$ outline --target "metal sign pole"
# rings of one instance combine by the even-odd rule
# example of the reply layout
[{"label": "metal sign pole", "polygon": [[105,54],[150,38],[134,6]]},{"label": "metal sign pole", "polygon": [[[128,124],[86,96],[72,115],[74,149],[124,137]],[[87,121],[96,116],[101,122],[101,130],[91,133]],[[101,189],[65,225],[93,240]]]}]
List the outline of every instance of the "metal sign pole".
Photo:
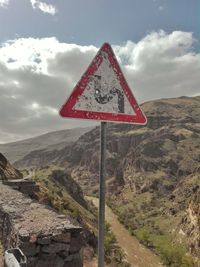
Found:
[{"label": "metal sign pole", "polygon": [[101,122],[100,142],[100,167],[99,186],[99,218],[98,227],[99,231],[98,238],[98,267],[104,267],[104,241],[105,221],[105,173],[105,169],[106,149],[106,122]]}]

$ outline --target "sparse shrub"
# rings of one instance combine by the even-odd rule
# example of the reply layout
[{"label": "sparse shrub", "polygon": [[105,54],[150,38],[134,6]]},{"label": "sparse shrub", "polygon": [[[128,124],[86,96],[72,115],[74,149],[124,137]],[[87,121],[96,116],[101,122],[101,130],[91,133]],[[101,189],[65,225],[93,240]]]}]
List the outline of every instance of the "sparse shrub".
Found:
[{"label": "sparse shrub", "polygon": [[77,219],[80,217],[80,211],[78,209],[74,208],[72,211],[72,216]]},{"label": "sparse shrub", "polygon": [[194,262],[192,258],[189,256],[183,256],[182,259],[181,267],[193,267],[194,266]]},{"label": "sparse shrub", "polygon": [[104,244],[105,250],[105,256],[107,263],[111,264],[108,266],[123,267],[129,267],[132,266],[123,259],[125,259],[125,255],[122,249],[118,246],[117,241],[115,236],[112,232],[109,225],[107,224],[106,223],[105,232],[105,240]]},{"label": "sparse shrub", "polygon": [[110,260],[114,249],[115,249],[116,245],[116,239],[113,233],[111,232],[110,227],[107,223],[106,225],[105,234],[105,243],[104,241],[105,253],[106,259],[109,261]]},{"label": "sparse shrub", "polygon": [[152,244],[150,238],[150,233],[148,229],[146,228],[141,228],[137,230],[136,229],[135,234],[139,241],[142,241],[140,242],[144,244],[144,245],[149,247],[153,245]]},{"label": "sparse shrub", "polygon": [[160,256],[164,264],[171,267],[193,267],[195,266],[193,261],[191,257],[187,256],[186,255],[186,251],[185,247],[179,244],[176,244],[172,243],[172,241],[169,236],[163,235],[159,235],[151,232],[146,226],[135,231],[136,236],[141,242],[142,243],[148,247],[153,248]]},{"label": "sparse shrub", "polygon": [[61,189],[60,188],[57,192],[57,194],[59,197],[63,197],[63,193]]}]

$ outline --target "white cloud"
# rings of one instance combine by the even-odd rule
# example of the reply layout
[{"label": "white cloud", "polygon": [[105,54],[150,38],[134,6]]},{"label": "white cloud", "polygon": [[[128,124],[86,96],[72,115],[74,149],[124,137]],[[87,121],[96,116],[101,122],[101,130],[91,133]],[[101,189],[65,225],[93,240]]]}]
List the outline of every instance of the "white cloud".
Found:
[{"label": "white cloud", "polygon": [[[40,134],[49,131],[86,125],[86,121],[68,120],[64,120],[58,116],[58,111],[87,67],[99,48],[92,46],[81,46],[74,44],[61,43],[55,38],[44,38],[40,39],[28,38],[20,38],[2,44],[0,47],[0,92],[1,96],[0,101],[0,143],[4,141],[12,141]],[[177,31],[168,34],[163,31],[150,33],[137,43],[129,41],[119,46],[113,46],[129,84],[139,102],[143,102],[152,99],[167,97],[174,97],[184,95],[190,96],[199,94],[199,90],[200,80],[199,76],[200,68],[200,54],[193,52],[194,39],[192,33]]]},{"label": "white cloud", "polygon": [[[65,53],[67,53],[69,57],[78,57],[82,57],[87,56],[88,51],[93,51],[93,55],[97,50],[97,48],[93,46],[81,46],[74,44],[60,43],[56,38],[53,37],[49,38],[21,38],[9,41],[3,44],[0,50],[0,61],[4,63],[9,69],[23,69],[28,68],[35,72],[39,73],[48,74],[48,69],[54,63],[52,60],[50,65],[48,60],[54,59],[56,55],[59,59],[59,57],[64,58]],[[79,68],[79,66],[74,66],[75,68]],[[68,57],[68,62],[70,59]]]},{"label": "white cloud", "polygon": [[[170,34],[166,34],[163,30],[159,32],[155,32],[148,35],[139,42],[128,52],[129,56],[129,62],[124,66],[124,70],[133,89],[135,88],[137,94],[139,93],[138,97],[140,101],[165,97],[174,97],[183,95],[187,95],[191,96],[195,94],[199,94],[200,79],[198,74],[200,70],[200,66],[199,62],[200,58],[200,54],[194,53],[192,46],[195,41],[193,38],[191,33],[176,31]],[[119,46],[117,49],[121,49]]]},{"label": "white cloud", "polygon": [[9,0],[0,0],[0,7],[7,8],[9,4]]},{"label": "white cloud", "polygon": [[162,11],[166,8],[165,7],[161,5],[157,8],[161,11]]},{"label": "white cloud", "polygon": [[57,12],[57,11],[56,7],[50,4],[48,4],[44,2],[37,0],[30,0],[31,4],[33,8],[34,9],[38,9],[45,13],[47,13],[51,15],[55,15]]},{"label": "white cloud", "polygon": [[156,5],[157,6],[159,11],[162,11],[166,9],[166,0],[153,0],[153,1]]}]

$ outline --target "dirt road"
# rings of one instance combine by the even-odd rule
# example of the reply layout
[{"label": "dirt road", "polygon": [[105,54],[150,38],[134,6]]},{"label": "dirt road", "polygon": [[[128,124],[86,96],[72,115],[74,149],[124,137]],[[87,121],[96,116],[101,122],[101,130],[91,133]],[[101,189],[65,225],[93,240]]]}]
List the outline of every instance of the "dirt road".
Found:
[{"label": "dirt road", "polygon": [[[158,267],[165,266],[160,263],[160,258],[151,251],[139,243],[139,242],[135,237],[131,236],[124,226],[120,223],[119,222],[117,217],[107,205],[106,207],[106,220],[111,226],[111,228],[116,237],[120,247],[123,249],[126,254],[126,258],[128,262],[132,264],[133,267]],[[98,206],[98,198],[88,197],[88,199],[92,201],[97,208]]]}]

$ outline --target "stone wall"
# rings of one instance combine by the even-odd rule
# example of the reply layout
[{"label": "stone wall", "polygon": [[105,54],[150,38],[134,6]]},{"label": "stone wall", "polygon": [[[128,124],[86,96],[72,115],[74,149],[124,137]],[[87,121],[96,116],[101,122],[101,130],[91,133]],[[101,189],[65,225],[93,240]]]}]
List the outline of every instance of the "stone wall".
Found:
[{"label": "stone wall", "polygon": [[36,192],[40,191],[39,190],[39,188],[36,184],[32,179],[14,179],[12,180],[3,180],[2,183],[6,185],[8,185],[14,189],[19,191],[31,197],[34,197]]},{"label": "stone wall", "polygon": [[20,247],[23,252],[27,257],[28,261],[28,267],[79,267],[83,266],[83,262],[81,253],[82,247],[82,238],[81,234],[82,228],[70,218],[68,218],[64,215],[60,215],[50,208],[40,204],[23,195],[23,194],[5,185],[0,184],[0,239],[3,243],[4,249],[15,247]]}]

